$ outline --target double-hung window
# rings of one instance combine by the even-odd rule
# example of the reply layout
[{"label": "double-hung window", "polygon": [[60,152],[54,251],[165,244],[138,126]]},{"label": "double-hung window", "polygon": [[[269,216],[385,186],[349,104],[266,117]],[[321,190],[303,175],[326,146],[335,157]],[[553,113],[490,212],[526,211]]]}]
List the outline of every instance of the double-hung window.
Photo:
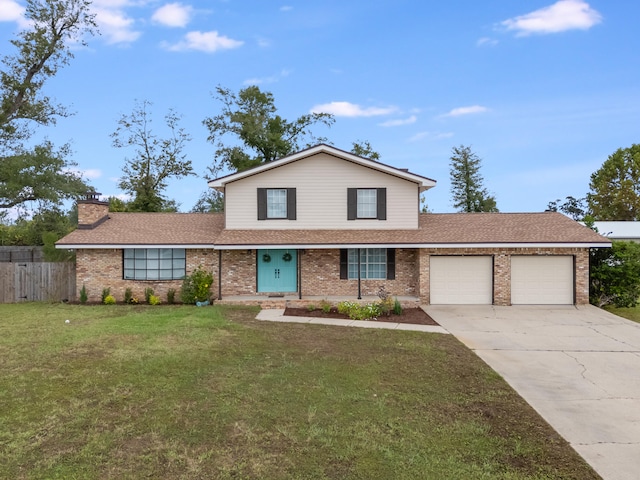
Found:
[{"label": "double-hung window", "polygon": [[258,220],[276,220],[281,219],[292,220],[296,219],[296,188],[257,188],[258,200]]},{"label": "double-hung window", "polygon": [[158,248],[138,249],[124,249],[123,256],[123,263],[124,279],[131,280],[171,280],[182,279],[186,274],[186,254],[185,249]]},{"label": "double-hung window", "polygon": [[[386,254],[387,248],[361,248],[360,251],[360,279],[387,279],[387,269],[386,271],[387,261]],[[358,279],[358,249],[348,249],[348,279]]]},{"label": "double-hung window", "polygon": [[347,216],[348,220],[370,219],[386,220],[386,188],[347,188]]}]

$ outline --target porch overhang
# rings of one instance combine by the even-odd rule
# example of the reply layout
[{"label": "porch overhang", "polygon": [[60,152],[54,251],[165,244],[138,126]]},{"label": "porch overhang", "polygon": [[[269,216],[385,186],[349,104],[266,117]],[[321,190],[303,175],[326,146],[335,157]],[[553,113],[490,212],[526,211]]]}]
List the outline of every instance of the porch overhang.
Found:
[{"label": "porch overhang", "polygon": [[249,243],[245,244],[216,244],[213,248],[216,250],[239,250],[272,249],[331,249],[354,248],[406,248],[411,249],[415,248],[420,249],[427,248],[436,249],[453,249],[476,248],[474,249],[499,248],[607,248],[611,247],[611,243],[347,243],[325,244],[266,244]]}]

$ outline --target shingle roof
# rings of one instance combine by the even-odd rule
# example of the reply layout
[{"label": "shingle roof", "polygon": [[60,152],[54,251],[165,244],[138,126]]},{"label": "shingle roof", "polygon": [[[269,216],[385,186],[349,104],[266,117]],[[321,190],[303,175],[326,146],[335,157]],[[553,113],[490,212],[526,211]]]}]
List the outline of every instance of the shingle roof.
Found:
[{"label": "shingle roof", "polygon": [[395,245],[515,244],[536,243],[559,244],[609,244],[610,240],[559,213],[546,212],[542,213],[485,213],[421,214],[419,229],[409,230],[224,230],[224,214],[144,213],[110,213],[108,220],[92,230],[76,230],[59,241],[58,245],[96,246],[105,245],[194,245],[230,247],[284,245],[328,245],[384,244]]},{"label": "shingle roof", "polygon": [[224,227],[224,214],[185,213],[109,213],[109,219],[93,229],[79,229],[72,232],[56,243],[61,246],[70,245],[202,245],[212,246],[216,237]]}]

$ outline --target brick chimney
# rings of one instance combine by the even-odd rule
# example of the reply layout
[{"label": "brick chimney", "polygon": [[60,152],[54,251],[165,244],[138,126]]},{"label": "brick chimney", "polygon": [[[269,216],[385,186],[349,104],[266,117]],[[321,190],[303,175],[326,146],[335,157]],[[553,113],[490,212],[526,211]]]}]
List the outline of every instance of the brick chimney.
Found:
[{"label": "brick chimney", "polygon": [[86,198],[77,201],[78,213],[78,229],[93,229],[108,219],[109,207],[109,203],[99,200],[100,193],[94,192],[87,192],[84,197]]}]

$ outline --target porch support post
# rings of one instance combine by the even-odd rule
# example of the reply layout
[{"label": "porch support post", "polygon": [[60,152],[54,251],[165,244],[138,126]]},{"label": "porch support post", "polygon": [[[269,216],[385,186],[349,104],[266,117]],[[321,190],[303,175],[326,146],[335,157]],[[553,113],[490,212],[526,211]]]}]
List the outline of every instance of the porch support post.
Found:
[{"label": "porch support post", "polygon": [[221,300],[222,298],[222,250],[218,250],[218,299]]},{"label": "porch support post", "polygon": [[298,297],[300,301],[302,298],[302,280],[301,259],[302,261],[301,254],[302,250],[298,248],[296,253],[297,263],[298,285],[298,292],[299,294]]},{"label": "porch support post", "polygon": [[357,299],[361,299],[362,298],[361,293],[361,267],[360,248],[358,248],[357,251],[358,263],[357,261],[358,271],[358,294]]}]

